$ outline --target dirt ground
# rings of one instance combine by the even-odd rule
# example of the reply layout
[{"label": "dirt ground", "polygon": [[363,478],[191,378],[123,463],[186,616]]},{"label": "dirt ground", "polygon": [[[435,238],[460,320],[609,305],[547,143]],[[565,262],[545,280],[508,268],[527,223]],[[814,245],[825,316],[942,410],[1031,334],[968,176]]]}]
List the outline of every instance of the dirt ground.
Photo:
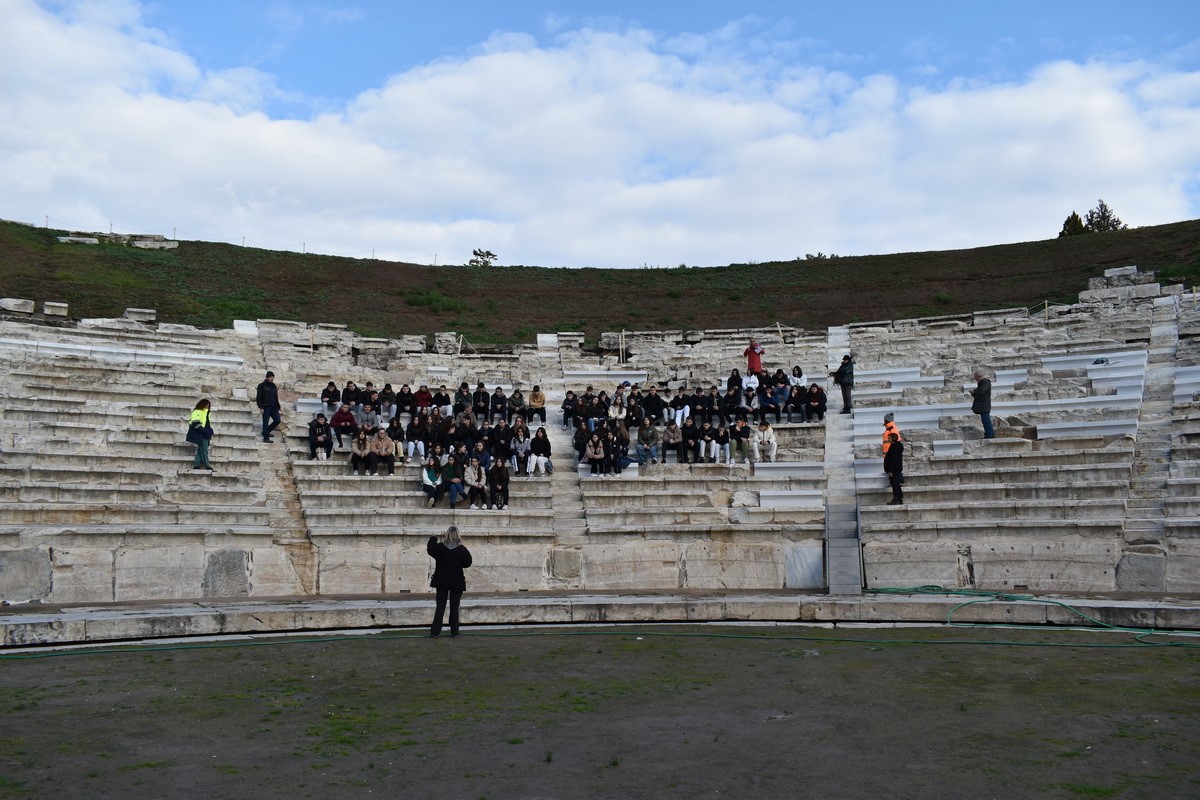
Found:
[{"label": "dirt ground", "polygon": [[[620,628],[467,630],[462,638],[432,640],[413,630],[375,635],[100,652],[0,660],[0,797],[211,798],[804,798],[1200,798],[1200,649],[1136,646],[1129,635],[975,628],[834,630],[800,627],[637,626]],[[969,644],[965,640],[1052,645]]]}]

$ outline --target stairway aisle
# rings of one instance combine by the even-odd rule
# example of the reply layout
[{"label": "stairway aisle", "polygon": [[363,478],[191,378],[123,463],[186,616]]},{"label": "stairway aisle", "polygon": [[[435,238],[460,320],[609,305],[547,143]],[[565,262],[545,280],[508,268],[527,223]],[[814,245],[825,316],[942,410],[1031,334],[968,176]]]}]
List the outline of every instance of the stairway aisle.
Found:
[{"label": "stairway aisle", "polygon": [[1116,589],[1124,591],[1162,591],[1165,587],[1164,500],[1167,494],[1171,452],[1171,433],[1176,352],[1179,344],[1177,297],[1168,297],[1154,303],[1149,356],[1141,406],[1124,531],[1124,545],[1116,576]]},{"label": "stairway aisle", "polygon": [[[857,495],[853,453],[852,414],[839,414],[834,406],[840,407],[840,392],[830,388],[830,409],[826,416],[824,467],[826,480],[825,517],[826,578],[830,594],[861,595],[863,585],[861,547],[858,528]],[[842,356],[850,351],[849,329],[845,327],[831,327],[828,336],[828,370],[834,370],[840,364]]]}]

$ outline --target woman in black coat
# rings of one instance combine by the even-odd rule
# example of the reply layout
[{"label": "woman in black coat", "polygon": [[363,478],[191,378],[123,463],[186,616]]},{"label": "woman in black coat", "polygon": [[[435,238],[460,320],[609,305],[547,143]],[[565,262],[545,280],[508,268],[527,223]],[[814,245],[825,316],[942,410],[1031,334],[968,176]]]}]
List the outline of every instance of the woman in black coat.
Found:
[{"label": "woman in black coat", "polygon": [[439,637],[443,623],[443,619],[448,599],[450,608],[449,623],[452,638],[459,636],[459,609],[461,597],[465,589],[464,570],[472,565],[472,557],[468,549],[462,544],[458,528],[452,525],[441,537],[430,537],[427,544],[427,552],[436,562],[430,585],[436,590],[436,601],[435,614],[431,629],[430,637]]}]

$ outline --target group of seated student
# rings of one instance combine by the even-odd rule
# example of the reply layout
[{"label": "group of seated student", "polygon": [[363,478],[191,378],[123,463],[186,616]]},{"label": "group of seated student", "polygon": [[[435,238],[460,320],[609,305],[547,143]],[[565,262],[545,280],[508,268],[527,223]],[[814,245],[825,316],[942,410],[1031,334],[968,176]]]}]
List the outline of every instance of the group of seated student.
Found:
[{"label": "group of seated student", "polygon": [[[573,446],[579,462],[589,464],[593,474],[619,474],[628,464],[656,464],[664,453],[674,452],[679,463],[731,463],[752,458],[755,443],[754,422],[762,429],[771,414],[779,424],[786,413],[788,423],[823,420],[828,406],[825,390],[815,382],[806,386],[801,368],[796,366],[788,376],[781,369],[743,377],[735,368],[727,380],[724,393],[717,387],[688,389],[680,386],[672,396],[652,385],[644,389],[626,382],[616,388],[611,396],[588,385],[582,393],[568,391],[561,406],[563,430],[574,428]],[[775,448],[772,432],[770,442],[762,442],[763,455],[773,460]]]},{"label": "group of seated student", "polygon": [[481,454],[473,453],[460,459],[454,455],[446,455],[443,463],[439,455],[431,454],[425,461],[421,469],[421,487],[427,499],[427,506],[432,508],[445,497],[449,496],[449,507],[454,510],[465,497],[471,509],[486,509],[503,510],[508,509],[510,472],[507,460],[498,458],[490,461],[490,466]]},{"label": "group of seated student", "polygon": [[810,422],[824,419],[827,407],[827,397],[824,389],[815,382],[806,387],[800,367],[795,367],[791,378],[778,369],[775,376],[741,376],[736,368],[727,380],[724,393],[715,385],[708,389],[679,387],[673,395],[652,385],[645,389],[625,383],[617,387],[611,397],[603,389],[597,393],[591,385],[581,394],[568,390],[561,407],[563,430],[569,430],[582,421],[590,432],[605,424],[627,430],[637,428],[643,418],[649,418],[654,425],[672,422],[681,428],[690,416],[698,427],[708,423],[715,428],[720,422],[730,427],[738,418],[753,423],[762,422],[772,415],[778,425],[786,414],[788,422]]},{"label": "group of seated student", "polygon": [[[328,460],[334,448],[350,447],[349,468],[350,473],[377,475],[385,468],[393,476],[396,464],[422,463],[422,483],[432,505],[449,495],[451,509],[466,495],[473,508],[507,508],[509,475],[547,475],[553,470],[551,444],[542,426],[532,433],[525,419],[545,419],[545,394],[535,385],[527,398],[519,388],[506,396],[500,386],[489,394],[481,382],[473,393],[465,381],[451,397],[442,385],[435,393],[422,384],[414,394],[406,383],[398,393],[392,393],[390,383],[380,392],[358,388],[352,381],[340,392],[332,381],[322,395],[328,406],[336,391],[336,409],[328,420],[322,411],[309,424],[309,459]],[[427,473],[432,462],[438,473],[435,481]]]}]

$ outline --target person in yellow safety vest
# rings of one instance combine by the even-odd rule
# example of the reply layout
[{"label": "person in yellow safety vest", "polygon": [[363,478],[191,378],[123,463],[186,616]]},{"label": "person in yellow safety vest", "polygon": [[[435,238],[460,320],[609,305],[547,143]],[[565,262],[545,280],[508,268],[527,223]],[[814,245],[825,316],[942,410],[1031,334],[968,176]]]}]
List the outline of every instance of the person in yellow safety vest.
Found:
[{"label": "person in yellow safety vest", "polygon": [[[886,456],[891,444],[890,439],[890,434],[894,433],[899,437],[901,432],[894,421],[894,414],[889,412],[884,415],[884,428],[882,436],[882,454]],[[902,436],[899,440],[903,441]]]}]

